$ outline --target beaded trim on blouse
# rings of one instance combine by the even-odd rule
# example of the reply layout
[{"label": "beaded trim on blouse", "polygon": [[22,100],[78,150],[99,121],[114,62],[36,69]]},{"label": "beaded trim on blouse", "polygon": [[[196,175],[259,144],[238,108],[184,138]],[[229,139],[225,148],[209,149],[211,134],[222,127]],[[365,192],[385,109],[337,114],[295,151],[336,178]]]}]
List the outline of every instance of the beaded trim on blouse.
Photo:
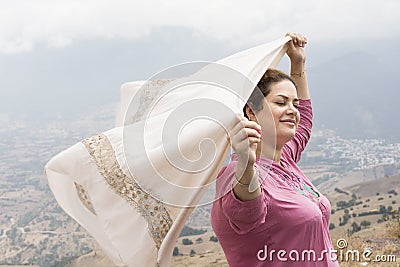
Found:
[{"label": "beaded trim on blouse", "polygon": [[163,240],[170,229],[172,225],[172,220],[163,203],[155,198],[144,190],[134,179],[131,179],[123,172],[118,163],[111,144],[108,139],[103,133],[92,137],[87,138],[82,141],[95,163],[99,171],[107,183],[113,190],[117,194],[122,197],[132,206],[136,209],[147,222],[149,235],[154,239],[157,249],[159,249]]}]

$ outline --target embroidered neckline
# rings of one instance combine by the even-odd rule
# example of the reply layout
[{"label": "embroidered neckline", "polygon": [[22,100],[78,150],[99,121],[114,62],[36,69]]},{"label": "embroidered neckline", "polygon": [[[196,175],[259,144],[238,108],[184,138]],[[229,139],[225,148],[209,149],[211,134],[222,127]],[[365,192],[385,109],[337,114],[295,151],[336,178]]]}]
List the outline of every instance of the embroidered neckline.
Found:
[{"label": "embroidered neckline", "polygon": [[[280,165],[280,169],[272,165],[267,165],[261,161],[258,161],[257,164],[275,173],[288,187],[306,197],[315,203],[319,203],[320,194],[319,192],[315,190],[310,186],[303,180],[290,168],[291,177],[287,174],[289,171],[286,166]],[[284,170],[279,170],[282,169]]]}]

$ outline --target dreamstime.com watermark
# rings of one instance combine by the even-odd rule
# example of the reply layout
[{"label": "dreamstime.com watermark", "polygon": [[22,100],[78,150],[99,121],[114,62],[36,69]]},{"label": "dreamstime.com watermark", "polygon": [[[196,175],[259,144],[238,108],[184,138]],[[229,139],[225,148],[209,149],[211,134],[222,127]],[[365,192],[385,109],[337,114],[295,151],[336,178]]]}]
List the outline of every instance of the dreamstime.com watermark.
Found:
[{"label": "dreamstime.com watermark", "polygon": [[361,251],[354,249],[349,249],[348,244],[346,239],[341,238],[336,241],[337,249],[322,250],[319,254],[313,250],[304,250],[300,251],[296,250],[290,250],[289,252],[285,250],[268,250],[268,246],[266,244],[263,249],[260,249],[257,253],[257,259],[261,261],[281,261],[304,262],[311,261],[316,262],[330,260],[330,261],[349,262],[361,262],[367,264],[371,262],[396,262],[396,255],[373,255],[373,252],[371,248],[365,248]]}]

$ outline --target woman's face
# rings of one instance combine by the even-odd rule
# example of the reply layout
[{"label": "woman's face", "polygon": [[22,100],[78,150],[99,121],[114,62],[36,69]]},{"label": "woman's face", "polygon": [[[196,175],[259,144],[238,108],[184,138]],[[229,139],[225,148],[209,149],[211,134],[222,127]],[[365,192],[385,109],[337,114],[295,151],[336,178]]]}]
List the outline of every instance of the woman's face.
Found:
[{"label": "woman's face", "polygon": [[296,88],[292,82],[288,80],[285,80],[280,82],[272,84],[270,93],[264,98],[264,108],[255,114],[260,125],[261,125],[263,134],[263,139],[269,139],[274,138],[274,132],[271,127],[275,127],[276,139],[276,146],[282,146],[294,137],[300,118],[300,114],[297,109],[299,103]]}]

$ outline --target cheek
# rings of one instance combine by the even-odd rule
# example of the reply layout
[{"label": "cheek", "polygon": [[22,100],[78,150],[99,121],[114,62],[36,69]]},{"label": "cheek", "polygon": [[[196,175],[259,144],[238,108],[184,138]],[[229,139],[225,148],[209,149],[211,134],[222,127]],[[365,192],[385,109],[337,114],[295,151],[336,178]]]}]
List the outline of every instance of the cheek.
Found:
[{"label": "cheek", "polygon": [[272,111],[272,114],[275,124],[278,124],[280,119],[284,116],[285,116],[285,114],[286,110],[283,108],[276,108],[270,111]]},{"label": "cheek", "polygon": [[297,116],[296,120],[297,122],[296,127],[296,129],[298,125],[300,120],[300,115],[298,112],[297,114],[296,118]]},{"label": "cheek", "polygon": [[258,113],[256,113],[256,115],[258,122],[264,129],[265,132],[268,128],[268,130],[271,131],[271,128],[275,128],[276,127],[276,123],[277,117],[273,110],[270,110],[268,106],[265,106],[263,110],[262,110]]}]

